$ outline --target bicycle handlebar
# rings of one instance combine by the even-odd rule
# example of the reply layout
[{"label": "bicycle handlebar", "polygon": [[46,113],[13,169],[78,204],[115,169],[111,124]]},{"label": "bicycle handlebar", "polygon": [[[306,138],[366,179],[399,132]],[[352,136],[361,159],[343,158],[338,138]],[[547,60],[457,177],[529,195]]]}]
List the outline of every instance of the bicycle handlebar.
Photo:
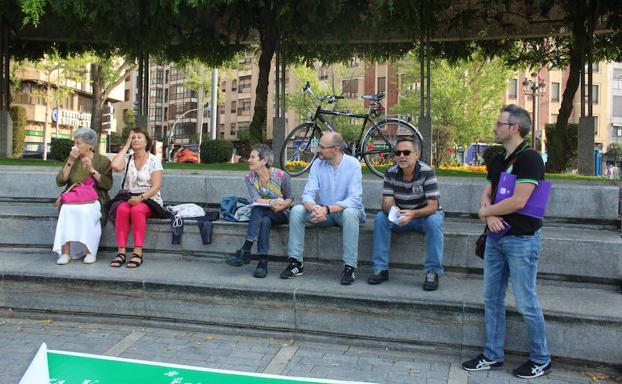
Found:
[{"label": "bicycle handlebar", "polygon": [[343,99],[346,97],[342,96],[331,95],[323,96],[317,96],[312,92],[309,81],[307,82],[303,88],[302,91],[303,93],[307,93],[316,99],[321,102],[326,102],[330,104],[331,104],[337,101],[335,100]]}]

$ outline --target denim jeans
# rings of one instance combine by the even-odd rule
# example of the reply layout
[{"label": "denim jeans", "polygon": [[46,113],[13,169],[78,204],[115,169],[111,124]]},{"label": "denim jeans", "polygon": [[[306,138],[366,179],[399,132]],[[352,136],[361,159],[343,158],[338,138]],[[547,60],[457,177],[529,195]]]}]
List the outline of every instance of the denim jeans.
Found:
[{"label": "denim jeans", "polygon": [[[342,226],[343,250],[343,260],[344,264],[357,268],[358,252],[359,228],[359,210],[352,208],[347,208],[339,213],[331,213],[326,221],[312,225],[323,226]],[[290,216],[290,226],[288,248],[288,256],[301,262],[303,258],[305,231],[305,224],[311,223],[310,219],[311,215],[303,205],[296,205],[291,209]]]},{"label": "denim jeans", "polygon": [[536,363],[544,364],[550,361],[546,338],[546,328],[543,314],[536,295],[537,264],[541,245],[541,230],[537,230],[533,236],[504,236],[497,242],[488,237],[486,244],[484,263],[484,292],[483,296],[485,308],[485,336],[484,355],[489,359],[497,361],[504,361],[504,347],[506,327],[505,314],[505,296],[509,278],[511,278],[513,291],[517,309],[526,324],[528,333],[530,352],[529,358]]},{"label": "denim jeans", "polygon": [[285,224],[288,222],[288,218],[285,212],[275,212],[270,209],[272,208],[256,206],[252,209],[247,230],[246,240],[257,242],[257,252],[261,255],[267,255],[269,252],[271,226]]},{"label": "denim jeans", "polygon": [[400,233],[417,232],[424,233],[425,237],[425,241],[426,257],[424,265],[424,271],[432,271],[441,275],[444,271],[442,263],[443,259],[444,237],[443,229],[444,225],[444,214],[441,210],[435,213],[426,217],[414,219],[407,225],[398,225],[389,221],[387,215],[383,212],[379,212],[375,217],[373,239],[373,252],[372,256],[374,272],[379,272],[384,270],[388,270],[391,239],[392,233]]}]

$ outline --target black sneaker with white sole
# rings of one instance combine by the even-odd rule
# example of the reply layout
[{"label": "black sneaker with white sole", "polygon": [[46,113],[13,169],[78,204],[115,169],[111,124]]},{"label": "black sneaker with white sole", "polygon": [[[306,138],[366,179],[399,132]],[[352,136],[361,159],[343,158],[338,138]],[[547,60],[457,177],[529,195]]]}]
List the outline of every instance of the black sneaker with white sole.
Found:
[{"label": "black sneaker with white sole", "polygon": [[513,374],[517,377],[527,379],[535,378],[550,373],[552,369],[552,365],[550,361],[544,364],[538,364],[530,360],[529,360],[517,368],[513,370]]},{"label": "black sneaker with white sole", "polygon": [[355,268],[351,266],[347,265],[345,265],[343,271],[341,275],[340,284],[343,285],[351,285],[355,280],[356,279],[355,274]]},{"label": "black sneaker with white sole", "polygon": [[302,276],[303,274],[303,264],[300,262],[294,259],[290,259],[290,263],[280,275],[281,280],[282,279],[289,279],[293,278],[297,276]]},{"label": "black sneaker with white sole", "polygon": [[503,366],[503,362],[496,361],[488,359],[484,354],[481,354],[474,359],[467,361],[462,364],[463,369],[470,371],[477,371],[495,369],[501,368]]}]

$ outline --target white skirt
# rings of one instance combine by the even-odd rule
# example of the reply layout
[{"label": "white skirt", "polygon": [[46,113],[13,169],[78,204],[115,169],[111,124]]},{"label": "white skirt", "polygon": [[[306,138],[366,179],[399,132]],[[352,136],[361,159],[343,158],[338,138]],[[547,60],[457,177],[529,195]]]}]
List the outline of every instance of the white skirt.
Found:
[{"label": "white skirt", "polygon": [[100,222],[101,216],[101,207],[99,201],[85,204],[62,204],[57,223],[53,247],[53,253],[61,254],[63,245],[70,241],[70,254],[74,259],[82,257],[89,253],[96,255],[100,240],[102,231]]}]

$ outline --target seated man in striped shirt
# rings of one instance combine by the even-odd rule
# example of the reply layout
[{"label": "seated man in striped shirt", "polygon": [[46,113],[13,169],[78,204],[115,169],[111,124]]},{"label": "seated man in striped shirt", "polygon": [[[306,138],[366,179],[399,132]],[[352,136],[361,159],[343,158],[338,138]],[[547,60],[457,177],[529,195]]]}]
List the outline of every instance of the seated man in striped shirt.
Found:
[{"label": "seated man in striped shirt", "polygon": [[[379,284],[389,279],[388,271],[391,237],[392,233],[405,233],[414,231],[424,233],[425,237],[426,258],[424,265],[425,277],[423,289],[427,291],[432,291],[438,288],[438,275],[443,273],[443,267],[442,263],[444,240],[443,228],[444,222],[444,215],[439,203],[439,193],[435,171],[428,165],[419,161],[421,150],[415,141],[409,138],[399,138],[396,144],[395,151],[396,164],[387,170],[384,178],[382,211],[375,216],[373,243],[373,262],[374,274],[368,278],[368,284]],[[392,209],[394,214],[389,215]]]}]

